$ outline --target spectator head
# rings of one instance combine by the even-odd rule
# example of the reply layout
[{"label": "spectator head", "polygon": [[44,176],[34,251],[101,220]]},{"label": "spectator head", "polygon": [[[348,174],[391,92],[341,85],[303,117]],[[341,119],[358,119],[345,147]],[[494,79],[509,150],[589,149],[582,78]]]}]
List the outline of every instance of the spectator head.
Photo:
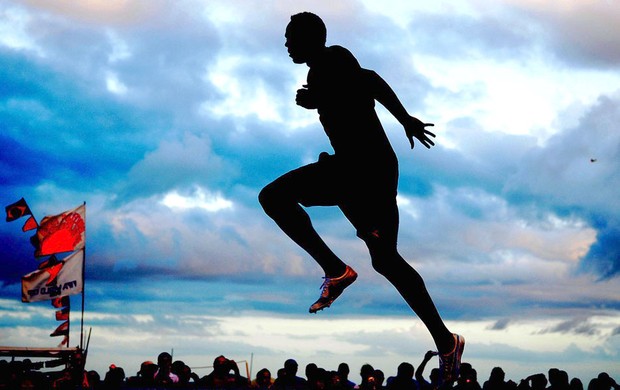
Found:
[{"label": "spectator head", "polygon": [[398,366],[397,371],[397,376],[401,378],[411,379],[414,375],[414,366],[411,364],[407,362],[403,362]]},{"label": "spectator head", "polygon": [[160,369],[170,369],[172,364],[172,356],[167,352],[163,352],[158,355],[157,364],[158,365]]},{"label": "spectator head", "polygon": [[374,368],[369,364],[363,364],[360,370],[360,375],[363,381],[367,380],[370,376],[372,376],[374,372]]},{"label": "spectator head", "polygon": [[505,373],[501,367],[494,367],[491,372],[490,375],[489,380],[494,383],[503,382],[504,382],[505,378]]},{"label": "spectator head", "polygon": [[339,364],[337,371],[341,379],[342,378],[348,378],[348,376],[350,373],[350,368],[348,364],[344,362],[343,362]]},{"label": "spectator head", "polygon": [[264,369],[259,370],[256,375],[256,380],[257,384],[261,387],[268,387],[271,383],[271,375],[270,371],[266,368],[262,368]]},{"label": "spectator head", "polygon": [[284,362],[284,368],[286,372],[286,375],[290,376],[294,376],[296,375],[298,370],[298,366],[297,362],[293,359],[289,359]]}]

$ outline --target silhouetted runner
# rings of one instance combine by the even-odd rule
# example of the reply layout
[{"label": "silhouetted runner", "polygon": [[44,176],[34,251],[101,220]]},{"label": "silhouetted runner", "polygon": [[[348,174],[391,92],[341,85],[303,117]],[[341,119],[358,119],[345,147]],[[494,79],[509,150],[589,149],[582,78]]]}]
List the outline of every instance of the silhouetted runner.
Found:
[{"label": "silhouetted runner", "polygon": [[308,65],[307,85],[297,91],[296,104],[307,109],[315,109],[334,150],[334,155],[322,152],[316,162],[299,168],[285,174],[266,186],[259,195],[259,200],[265,211],[291,239],[304,249],[321,266],[325,273],[321,297],[308,309],[312,314],[327,307],[357,278],[356,272],[333,253],[317,233],[302,206],[338,206],[357,231],[357,236],[364,240],[369,250],[374,269],[390,281],[430,331],[439,352],[443,382],[449,384],[457,379],[464,342],[463,337],[452,333],[447,329],[426,289],[423,279],[397,252],[397,241],[399,218],[396,200],[398,180],[398,161],[374,108],[375,100],[381,103],[403,126],[412,149],[416,139],[429,149],[434,143],[430,137],[436,136],[425,128],[433,124],[422,122],[408,113],[388,84],[375,72],[361,67],[355,57],[345,48],[338,46],[326,46],[326,28],[322,20],[315,14],[304,12],[292,16],[285,33],[287,51],[294,63]]}]

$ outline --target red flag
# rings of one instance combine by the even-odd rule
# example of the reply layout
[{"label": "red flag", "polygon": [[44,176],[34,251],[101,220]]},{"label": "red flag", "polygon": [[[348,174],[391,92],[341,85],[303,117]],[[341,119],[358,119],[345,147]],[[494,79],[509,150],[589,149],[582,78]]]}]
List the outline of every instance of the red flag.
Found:
[{"label": "red flag", "polygon": [[56,253],[67,252],[82,248],[85,242],[85,206],[84,204],[74,209],[67,211],[59,215],[44,217],[41,221],[36,234],[33,238],[33,245],[35,245],[35,256],[39,257]]},{"label": "red flag", "polygon": [[58,326],[54,332],[50,334],[50,337],[63,336],[65,336],[69,334],[69,321],[64,322]]},{"label": "red flag", "polygon": [[63,338],[63,340],[61,342],[57,347],[60,348],[64,346],[68,347],[69,340],[69,336],[67,335],[66,334]]},{"label": "red flag", "polygon": [[69,320],[70,308],[68,307],[66,307],[62,309],[55,312],[55,316],[57,321],[65,321]]},{"label": "red flag", "polygon": [[70,300],[69,296],[65,296],[61,297],[52,299],[52,306],[55,308],[69,307],[70,305]]},{"label": "red flag", "polygon": [[32,214],[24,198],[22,198],[16,202],[5,207],[6,215],[6,222],[10,222],[18,219],[26,215],[32,215]]},{"label": "red flag", "polygon": [[24,232],[32,230],[37,228],[39,226],[38,225],[34,217],[34,216],[31,215],[25,223],[22,228],[23,233]]}]

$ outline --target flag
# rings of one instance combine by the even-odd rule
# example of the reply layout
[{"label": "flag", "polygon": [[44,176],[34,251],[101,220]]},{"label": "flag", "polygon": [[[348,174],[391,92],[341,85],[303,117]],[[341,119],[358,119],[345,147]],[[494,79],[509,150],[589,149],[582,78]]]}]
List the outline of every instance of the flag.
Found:
[{"label": "flag", "polygon": [[23,233],[24,232],[35,229],[39,226],[38,225],[34,217],[34,216],[31,215],[25,223],[22,228]]},{"label": "flag", "polygon": [[22,198],[16,202],[5,207],[6,215],[6,222],[10,222],[18,219],[26,215],[32,215],[32,214],[24,198]]},{"label": "flag", "polygon": [[64,346],[67,347],[69,346],[69,336],[68,334],[64,336],[62,341],[58,345],[57,347],[60,348]]},{"label": "flag", "polygon": [[66,307],[62,309],[55,312],[55,316],[57,321],[65,321],[69,320],[70,308],[71,307]]},{"label": "flag", "polygon": [[58,326],[54,332],[50,334],[50,337],[62,336],[66,336],[69,335],[69,321],[64,322]]},{"label": "flag", "polygon": [[61,297],[52,299],[52,306],[55,308],[69,307],[70,305],[70,301],[69,296],[65,296]]},{"label": "flag", "polygon": [[36,249],[35,256],[39,257],[56,253],[73,251],[84,247],[85,239],[85,204],[76,208],[54,216],[47,216],[42,219],[37,230],[36,235],[32,237],[32,242]]},{"label": "flag", "polygon": [[59,262],[37,270],[30,273],[22,277],[22,302],[32,302],[52,299],[77,294],[83,291],[83,275],[84,251],[83,249],[68,256]]}]

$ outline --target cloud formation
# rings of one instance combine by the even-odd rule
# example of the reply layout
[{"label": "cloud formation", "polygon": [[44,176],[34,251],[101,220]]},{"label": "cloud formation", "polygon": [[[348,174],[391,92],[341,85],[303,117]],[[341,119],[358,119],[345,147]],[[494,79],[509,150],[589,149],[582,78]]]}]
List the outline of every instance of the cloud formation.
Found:
[{"label": "cloud formation", "polygon": [[[104,350],[118,329],[164,330],[175,337],[190,329],[187,346],[204,333],[218,346],[242,350],[249,345],[271,354],[280,348],[251,341],[218,342],[222,323],[242,314],[296,321],[316,295],[321,281],[319,270],[263,213],[255,197],[263,186],[279,175],[332,150],[315,115],[294,105],[295,90],[305,82],[306,67],[293,65],[285,54],[283,32],[291,14],[308,8],[323,16],[329,28],[329,43],[347,45],[363,64],[384,76],[414,115],[435,123],[437,147],[409,149],[402,130],[382,107],[377,108],[400,160],[401,253],[422,273],[445,318],[480,334],[478,352],[493,356],[493,346],[503,342],[484,333],[520,332],[548,338],[552,350],[571,350],[555,335],[568,333],[580,336],[576,353],[585,351],[585,341],[618,335],[617,292],[620,268],[620,206],[618,202],[620,136],[614,127],[620,122],[618,54],[608,40],[618,35],[619,8],[604,2],[548,5],[537,1],[386,2],[348,1],[339,4],[217,1],[56,2],[48,4],[11,1],[0,13],[0,177],[5,205],[25,196],[38,220],[87,202],[88,277],[94,323],[101,328]],[[372,270],[365,247],[338,210],[311,209],[316,226],[336,252],[355,266],[361,276],[332,315],[346,322],[347,316],[400,318],[411,314],[391,286]],[[2,305],[17,297],[20,277],[38,265],[20,221],[0,225],[0,254],[7,265],[0,274]],[[25,340],[19,329],[38,309],[21,310],[7,303],[11,336]],[[362,330],[341,342],[353,353],[374,356]],[[271,343],[296,340],[300,352],[309,341],[274,331]],[[385,352],[398,344],[383,327],[371,335],[386,339]],[[535,350],[534,343],[509,349],[522,357]],[[179,312],[179,318],[168,318],[153,308]],[[224,312],[231,318],[213,320],[213,313]],[[124,302],[124,313],[114,312],[117,302]],[[609,324],[597,319],[608,314]],[[418,334],[415,342],[428,343]]]}]

